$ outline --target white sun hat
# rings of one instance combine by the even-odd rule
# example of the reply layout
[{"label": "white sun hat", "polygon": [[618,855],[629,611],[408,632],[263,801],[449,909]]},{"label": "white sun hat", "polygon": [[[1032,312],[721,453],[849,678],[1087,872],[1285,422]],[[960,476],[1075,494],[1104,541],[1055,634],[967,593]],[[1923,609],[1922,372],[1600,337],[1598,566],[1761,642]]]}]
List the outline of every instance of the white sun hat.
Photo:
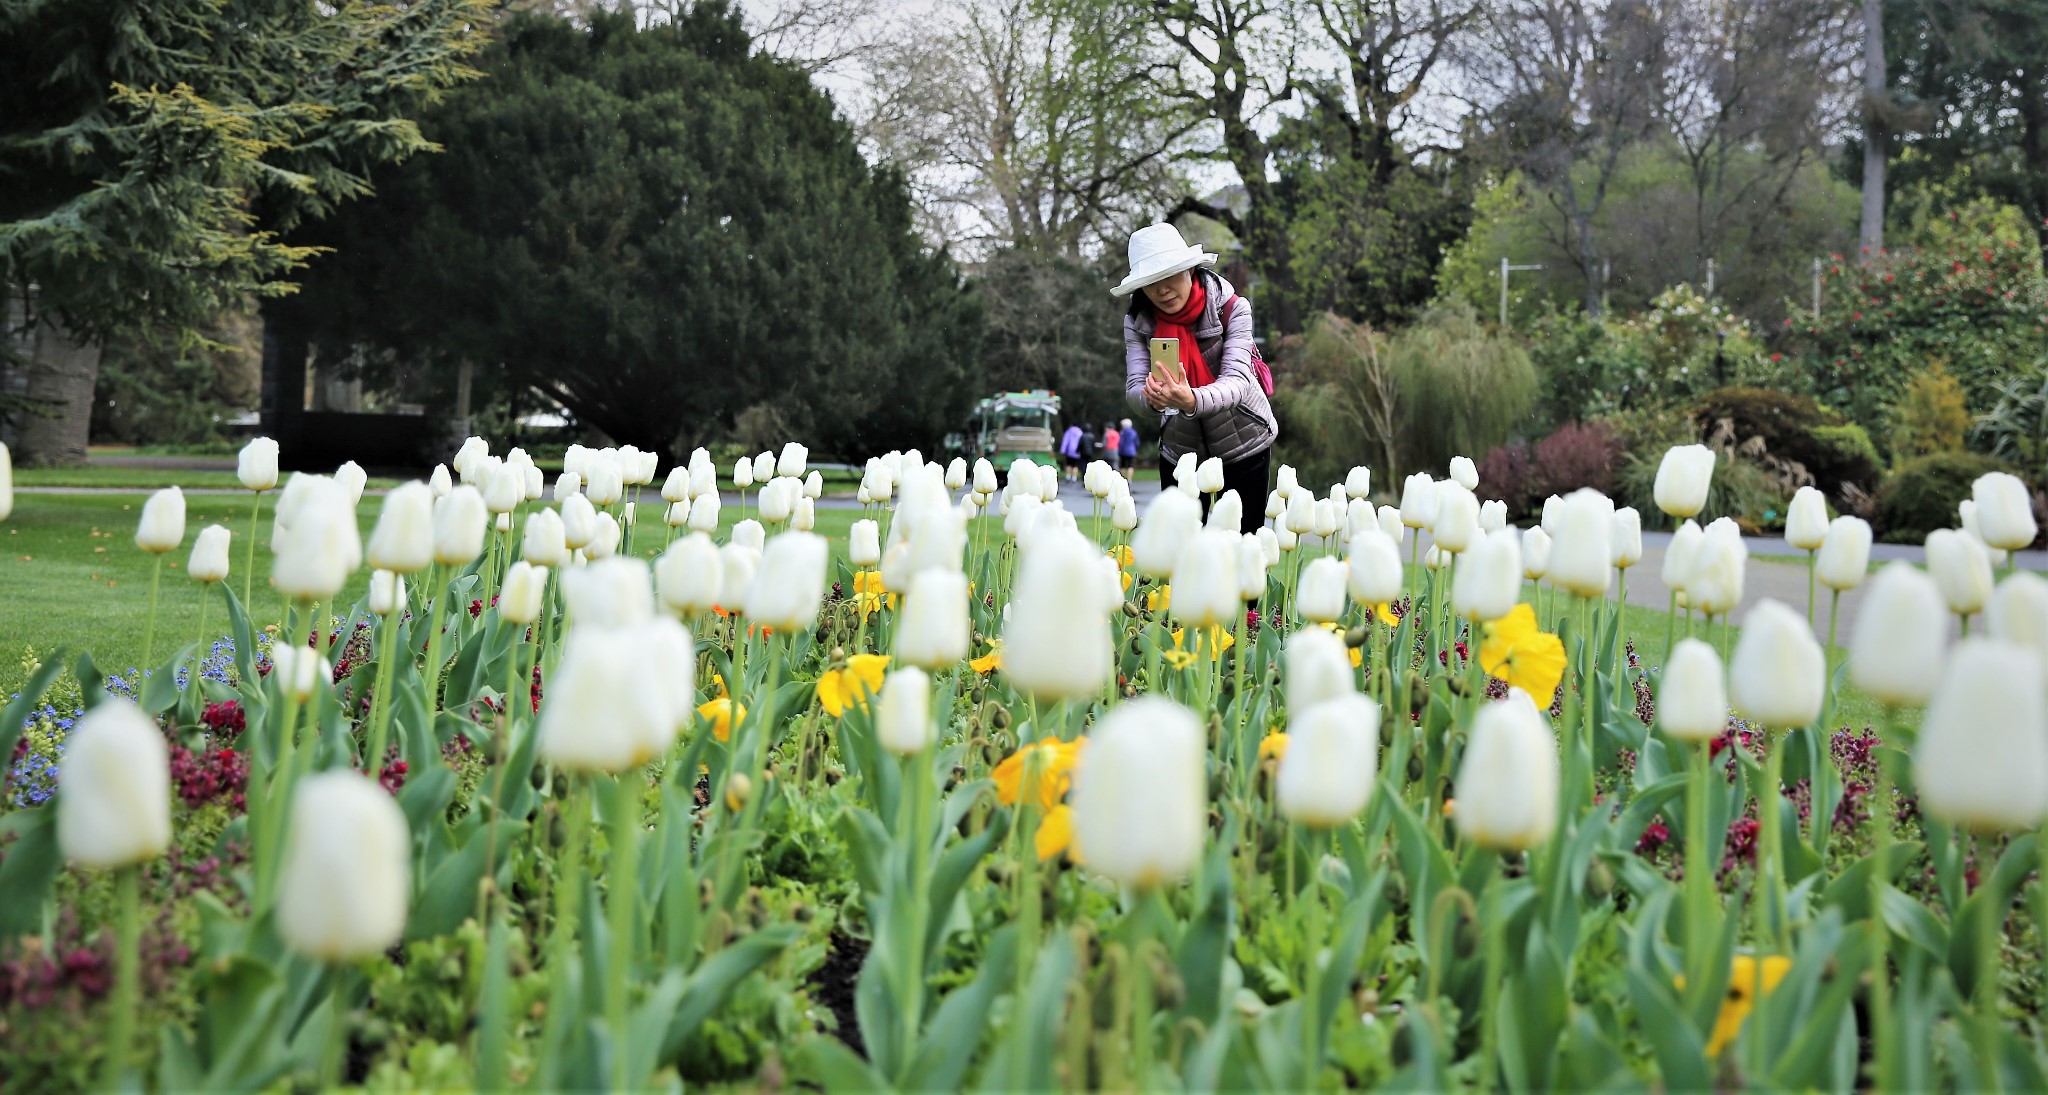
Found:
[{"label": "white sun hat", "polygon": [[1188,246],[1176,228],[1170,224],[1154,224],[1141,229],[1132,235],[1129,246],[1130,272],[1124,280],[1112,290],[1113,295],[1126,295],[1178,273],[1202,266],[1214,265],[1218,256],[1204,251],[1200,246]]}]

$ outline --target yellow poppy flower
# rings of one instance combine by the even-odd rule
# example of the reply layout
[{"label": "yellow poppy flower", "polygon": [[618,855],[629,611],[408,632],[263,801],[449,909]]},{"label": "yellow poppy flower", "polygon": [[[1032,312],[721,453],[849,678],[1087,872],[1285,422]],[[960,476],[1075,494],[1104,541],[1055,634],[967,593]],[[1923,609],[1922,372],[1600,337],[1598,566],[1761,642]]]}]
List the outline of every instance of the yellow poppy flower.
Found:
[{"label": "yellow poppy flower", "polygon": [[[1211,626],[1202,637],[1204,650],[1212,661],[1220,660],[1222,652],[1234,646],[1235,640],[1230,632],[1219,626]],[[1172,631],[1175,651],[1186,649],[1184,645],[1184,636],[1185,628]]]},{"label": "yellow poppy flower", "polygon": [[[1756,957],[1749,955],[1736,955],[1731,962],[1731,978],[1706,1051],[1708,1057],[1716,1057],[1736,1038],[1759,997],[1771,993],[1789,972],[1792,962],[1787,956],[1767,955],[1760,963]],[[1685,976],[1680,975],[1674,980],[1681,991],[1685,985]]]},{"label": "yellow poppy flower", "polygon": [[1268,734],[1261,741],[1258,748],[1258,760],[1261,764],[1270,759],[1276,761],[1283,758],[1288,747],[1289,737],[1285,732],[1276,731]]},{"label": "yellow poppy flower", "polygon": [[714,736],[720,742],[729,742],[734,724],[745,720],[746,709],[726,696],[721,696],[698,706],[697,714],[711,723]]},{"label": "yellow poppy flower", "polygon": [[1163,585],[1157,590],[1147,593],[1145,597],[1145,607],[1147,611],[1163,611],[1170,608],[1171,594],[1171,585]]},{"label": "yellow poppy flower", "polygon": [[1391,628],[1397,626],[1400,622],[1394,612],[1392,602],[1383,602],[1370,607],[1369,611],[1373,620]]},{"label": "yellow poppy flower", "polygon": [[1034,845],[1037,857],[1040,862],[1051,860],[1064,853],[1072,855],[1071,841],[1073,836],[1071,810],[1066,804],[1061,803],[1050,809],[1040,821],[1035,834]]},{"label": "yellow poppy flower", "polygon": [[[1048,735],[1037,743],[1025,746],[998,764],[992,774],[1000,803],[1013,806],[1022,798],[1027,798],[1049,813],[1063,799],[1071,783],[1071,775],[1078,762],[1082,741],[1065,742]],[[1036,777],[1027,788],[1025,781],[1035,761]]]},{"label": "yellow poppy flower", "polygon": [[1538,630],[1533,611],[1527,604],[1518,604],[1507,616],[1485,625],[1485,636],[1480,648],[1480,665],[1489,674],[1525,691],[1542,706],[1553,697],[1565,671],[1567,658],[1563,645],[1556,635]]},{"label": "yellow poppy flower", "polygon": [[991,640],[991,648],[989,652],[981,657],[969,660],[967,664],[976,673],[985,675],[1002,667],[1001,640]]},{"label": "yellow poppy flower", "polygon": [[865,706],[868,695],[879,694],[890,657],[886,655],[858,654],[848,658],[844,668],[829,670],[819,678],[816,688],[819,700],[829,714],[837,717],[854,704]]},{"label": "yellow poppy flower", "polygon": [[1107,550],[1107,554],[1116,560],[1119,568],[1128,568],[1133,564],[1134,554],[1132,548],[1127,545],[1115,545]]},{"label": "yellow poppy flower", "polygon": [[856,593],[867,594],[880,594],[888,591],[878,570],[863,570],[856,573],[854,585]]}]

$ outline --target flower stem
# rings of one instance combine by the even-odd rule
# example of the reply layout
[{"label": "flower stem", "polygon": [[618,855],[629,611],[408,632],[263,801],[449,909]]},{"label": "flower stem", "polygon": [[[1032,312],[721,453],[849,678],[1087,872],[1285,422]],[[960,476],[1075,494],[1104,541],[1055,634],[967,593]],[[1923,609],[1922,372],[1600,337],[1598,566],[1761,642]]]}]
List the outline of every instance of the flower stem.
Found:
[{"label": "flower stem", "polygon": [[639,808],[634,786],[640,782],[638,765],[615,777],[610,783],[612,876],[608,880],[609,941],[606,994],[606,1013],[612,1039],[612,1090],[621,1092],[637,1088],[640,1078],[628,1074],[630,1061],[628,1005],[639,896],[637,883]]},{"label": "flower stem", "polygon": [[583,897],[582,868],[588,836],[590,806],[585,778],[572,774],[568,777],[569,789],[563,805],[567,833],[562,857],[559,861],[560,881],[556,888],[549,963],[550,998],[548,1002],[538,1087],[553,1087],[562,1083],[563,1043],[575,1018],[575,929],[578,908]]},{"label": "flower stem", "polygon": [[400,606],[394,605],[391,612],[385,615],[377,658],[378,664],[373,696],[372,724],[364,766],[371,778],[377,779],[387,742],[391,708],[389,693],[395,664],[402,654],[398,637],[398,619]]},{"label": "flower stem", "polygon": [[1764,954],[1785,953],[1780,945],[1778,897],[1780,870],[1778,862],[1781,837],[1779,829],[1784,738],[1765,727],[1763,733],[1766,750],[1763,779],[1756,796],[1760,829],[1754,886],[1755,944]]},{"label": "flower stem", "polygon": [[[1500,985],[1504,975],[1506,931],[1499,927],[1485,931],[1481,1015],[1480,1092],[1489,1094],[1495,1089],[1498,1073],[1498,1021]],[[1484,910],[1496,910],[1500,899],[1501,867],[1499,854],[1489,851],[1481,851],[1491,860],[1479,905]],[[1494,922],[1494,918],[1482,916],[1482,922]]]},{"label": "flower stem", "polygon": [[[1872,759],[1876,772],[1871,797],[1871,820],[1873,824],[1873,850],[1869,897],[1872,932],[1870,1001],[1872,1016],[1872,1043],[1875,1055],[1873,1091],[1900,1090],[1893,1082],[1895,1052],[1890,1033],[1891,999],[1888,926],[1884,916],[1884,898],[1889,882],[1889,852],[1892,841],[1891,785],[1881,757],[1873,754]],[[1895,741],[1900,712],[1894,705],[1886,705],[1885,741]]]},{"label": "flower stem", "polygon": [[250,601],[253,588],[254,561],[262,500],[262,492],[253,492],[253,502],[249,536],[245,555],[244,582],[245,587],[243,602],[245,611],[251,611]]},{"label": "flower stem", "polygon": [[441,708],[441,653],[443,642],[442,618],[448,591],[443,582],[439,565],[429,569],[429,592],[433,595],[426,612],[429,629],[429,639],[425,672],[427,689],[429,693],[430,722],[428,730],[431,734],[431,721],[439,716]]},{"label": "flower stem", "polygon": [[115,979],[111,1007],[112,1024],[103,1087],[108,1090],[121,1089],[130,1065],[140,994],[139,936],[140,932],[140,864],[118,868],[116,875],[117,930],[115,958]]},{"label": "flower stem", "polygon": [[[1686,912],[1685,930],[1687,983],[1693,996],[1705,991],[1709,981],[1716,933],[1710,929],[1709,922],[1715,918],[1714,909],[1709,803],[1712,785],[1711,742],[1697,742],[1693,750],[1687,806],[1687,824],[1684,868]],[[1692,1003],[1688,1001],[1687,1010],[1694,1011]]]},{"label": "flower stem", "polygon": [[319,1066],[320,1087],[325,1090],[332,1090],[339,1086],[347,1043],[347,1009],[353,983],[353,968],[341,966],[330,971],[329,1024]]},{"label": "flower stem", "polygon": [[1151,940],[1152,926],[1148,908],[1149,893],[1140,893],[1134,902],[1131,921],[1133,927],[1127,964],[1124,968],[1125,986],[1129,1001],[1132,1086],[1135,1090],[1148,1090],[1152,1061],[1153,992],[1150,982],[1150,958],[1148,952]]},{"label": "flower stem", "polygon": [[1324,1033],[1318,1012],[1321,993],[1323,954],[1328,945],[1327,928],[1319,868],[1323,833],[1305,827],[1301,830],[1308,862],[1308,885],[1304,896],[1308,906],[1307,947],[1306,966],[1301,999],[1302,1063],[1301,1090],[1314,1091],[1322,1069]]},{"label": "flower stem", "polygon": [[150,592],[150,601],[145,634],[145,652],[143,662],[145,672],[153,665],[153,638],[157,611],[159,587],[164,561],[164,554],[156,553]]},{"label": "flower stem", "polygon": [[[1983,886],[1984,904],[1977,927],[1978,950],[1976,976],[1977,1013],[1979,1044],[1977,1055],[1983,1063],[1978,1080],[1979,1090],[1998,1092],[2003,1090],[2001,1070],[1999,1066],[2000,946],[2006,911],[2004,905],[1992,903],[1994,887]],[[1986,843],[1979,841],[1979,856],[1985,855]]]}]

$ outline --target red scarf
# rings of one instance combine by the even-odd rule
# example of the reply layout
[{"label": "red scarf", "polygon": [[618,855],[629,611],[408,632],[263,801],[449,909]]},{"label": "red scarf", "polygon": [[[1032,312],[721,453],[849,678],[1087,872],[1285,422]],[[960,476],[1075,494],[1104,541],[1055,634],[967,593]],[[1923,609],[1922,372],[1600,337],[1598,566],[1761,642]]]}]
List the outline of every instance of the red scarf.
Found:
[{"label": "red scarf", "polygon": [[1200,388],[1213,383],[1216,377],[1203,358],[1193,333],[1192,325],[1201,315],[1206,305],[1206,293],[1200,276],[1192,278],[1192,287],[1188,300],[1180,312],[1167,314],[1154,307],[1156,324],[1153,337],[1178,339],[1179,360],[1190,388]]}]

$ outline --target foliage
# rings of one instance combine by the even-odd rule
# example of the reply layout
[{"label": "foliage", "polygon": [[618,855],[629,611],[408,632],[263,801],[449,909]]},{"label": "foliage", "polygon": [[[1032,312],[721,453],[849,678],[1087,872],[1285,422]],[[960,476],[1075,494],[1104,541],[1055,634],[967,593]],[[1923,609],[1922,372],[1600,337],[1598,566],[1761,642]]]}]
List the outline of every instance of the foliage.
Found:
[{"label": "foliage", "polygon": [[[1725,515],[1735,520],[1747,534],[1758,534],[1782,526],[1789,495],[1782,474],[1737,449],[1723,449],[1715,468],[1704,507],[1696,519],[1703,523]],[[1644,528],[1671,529],[1677,524],[1656,506],[1654,486],[1664,449],[1630,450],[1616,475],[1616,503],[1636,508]]]},{"label": "foliage", "polygon": [[1902,398],[1907,381],[1935,362],[1943,362],[1962,387],[1968,413],[1988,412],[2015,362],[2036,360],[2048,349],[2048,279],[2043,278],[2040,256],[1998,206],[1977,201],[1949,213],[1938,232],[1921,233],[1925,243],[1893,248],[1866,265],[1844,261],[1838,253],[1823,271],[1823,308],[1820,316],[1799,316],[1785,321],[1793,348],[1815,378],[1819,398],[1870,430],[1884,427],[1886,409]]},{"label": "foliage", "polygon": [[1508,438],[1527,418],[1537,393],[1537,378],[1529,357],[1509,336],[1482,328],[1469,306],[1433,306],[1388,341],[1386,355],[1394,386],[1396,453],[1380,472],[1390,482],[1398,482],[1409,470],[1443,470],[1454,456],[1487,451]]},{"label": "foliage", "polygon": [[1708,392],[1698,404],[1692,417],[1703,434],[1712,435],[1726,423],[1726,443],[1736,446],[1753,440],[1762,448],[1755,454],[1783,464],[1795,486],[1810,480],[1838,498],[1850,486],[1867,491],[1875,486],[1881,469],[1868,434],[1808,397],[1769,387],[1731,387]]},{"label": "foliage", "polygon": [[2007,381],[2000,388],[1998,401],[1991,412],[1978,418],[1971,435],[1974,442],[1992,456],[2008,462],[2037,485],[2048,480],[2048,362],[2037,362],[2032,367]]},{"label": "foliage", "polygon": [[755,52],[728,6],[699,4],[673,22],[639,28],[630,13],[592,13],[583,27],[553,16],[515,14],[485,60],[486,78],[437,107],[422,122],[449,150],[380,176],[378,201],[360,203],[305,237],[342,250],[310,279],[302,313],[330,347],[366,342],[444,366],[468,357],[505,385],[534,388],[617,441],[673,452],[727,435],[749,409],[768,403],[824,452],[932,445],[963,409],[980,336],[979,308],[946,256],[920,246],[901,178],[867,164],[831,102],[798,68]]},{"label": "foliage", "polygon": [[1280,457],[1313,480],[1340,477],[1351,465],[1362,462],[1377,468],[1391,468],[1398,455],[1400,440],[1395,378],[1387,336],[1370,326],[1327,313],[1312,320],[1302,338],[1289,341],[1286,366],[1279,371],[1273,405],[1281,425],[1277,448]]},{"label": "foliage", "polygon": [[1892,408],[1891,447],[1895,458],[1901,461],[1932,454],[1963,451],[1972,420],[1966,406],[1966,395],[1961,385],[1938,358],[1914,376]]},{"label": "foliage", "polygon": [[1049,389],[1060,394],[1063,417],[1072,422],[1102,422],[1130,415],[1124,389],[1122,309],[1119,300],[1103,290],[1114,275],[1101,267],[1051,253],[1015,248],[998,251],[982,267],[974,282],[985,309],[987,329],[973,381],[976,398],[1004,390]]},{"label": "foliage", "polygon": [[1951,450],[1920,456],[1902,463],[1889,474],[1876,498],[1877,530],[1883,539],[1894,542],[1918,543],[1932,530],[1958,526],[1958,502],[1971,495],[1974,480],[1989,472],[2004,470],[2004,466],[1988,456]]},{"label": "foliage", "polygon": [[1578,489],[1589,488],[1606,492],[1612,490],[1614,465],[1620,452],[1611,429],[1602,422],[1568,423],[1533,445],[1529,494],[1535,503],[1550,495],[1562,495]]},{"label": "foliage", "polygon": [[191,342],[161,335],[117,337],[105,347],[96,385],[92,434],[95,443],[197,445],[220,444],[227,442],[226,421],[258,403],[261,332],[252,314],[229,313],[206,325],[204,339]]}]

